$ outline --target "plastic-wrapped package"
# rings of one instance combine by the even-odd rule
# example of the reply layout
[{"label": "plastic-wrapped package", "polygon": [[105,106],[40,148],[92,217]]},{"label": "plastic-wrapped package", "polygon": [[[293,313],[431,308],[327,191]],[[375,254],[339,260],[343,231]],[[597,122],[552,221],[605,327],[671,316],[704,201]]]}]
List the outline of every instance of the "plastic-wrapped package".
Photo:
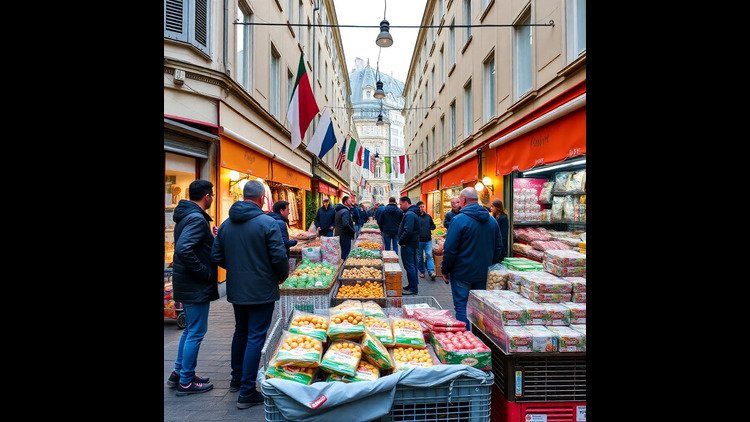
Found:
[{"label": "plastic-wrapped package", "polygon": [[432,367],[440,362],[432,349],[429,345],[424,348],[416,349],[409,347],[396,346],[390,350],[391,356],[395,364],[395,371],[407,370],[416,367]]},{"label": "plastic-wrapped package", "polygon": [[586,293],[586,279],[582,277],[564,277],[562,278],[572,284],[572,293]]},{"label": "plastic-wrapped package", "polygon": [[555,196],[552,201],[551,216],[551,221],[563,221],[563,197]]},{"label": "plastic-wrapped package", "polygon": [[412,318],[418,321],[425,321],[427,317],[434,316],[440,316],[451,317],[452,315],[451,311],[446,309],[445,310],[432,308],[422,308],[420,309],[416,309],[413,311]]},{"label": "plastic-wrapped package", "polygon": [[328,317],[305,312],[297,309],[295,309],[293,313],[289,328],[289,333],[305,335],[315,338],[323,343],[326,339],[328,324]]},{"label": "plastic-wrapped package", "polygon": [[540,304],[545,303],[556,303],[567,302],[571,301],[571,293],[541,293],[532,291],[522,286],[521,289],[521,294],[522,296]]},{"label": "plastic-wrapped package", "polygon": [[394,364],[386,348],[375,335],[366,329],[365,333],[360,343],[360,346],[363,354],[363,358],[381,370],[392,369]]},{"label": "plastic-wrapped package", "polygon": [[549,275],[545,272],[528,272],[527,275],[521,275],[521,282],[522,286],[532,292],[539,293],[572,293],[572,284],[568,281]]},{"label": "plastic-wrapped package", "polygon": [[532,249],[533,250],[529,251],[528,256],[534,259],[540,260],[541,261],[543,257],[543,252],[538,250]]},{"label": "plastic-wrapped package", "polygon": [[566,326],[570,324],[570,316],[571,312],[570,309],[564,306],[559,303],[540,303],[548,312],[550,316],[550,326]]},{"label": "plastic-wrapped package", "polygon": [[395,343],[392,330],[389,319],[367,316],[365,319],[364,324],[367,330],[380,341],[385,347],[392,347]]},{"label": "plastic-wrapped package", "polygon": [[582,192],[585,191],[586,169],[574,172],[566,183],[566,191]]},{"label": "plastic-wrapped package", "polygon": [[570,328],[575,330],[585,335],[586,335],[586,325],[584,324],[572,324],[571,323]]},{"label": "plastic-wrapped package", "polygon": [[572,174],[571,172],[560,172],[555,174],[555,181],[554,190],[556,193],[565,192],[567,191],[567,184],[569,179],[571,178]]},{"label": "plastic-wrapped package", "polygon": [[351,382],[370,381],[376,380],[380,378],[380,370],[375,366],[367,362],[361,360],[358,365],[354,376],[344,376],[336,374],[330,374],[326,379],[327,382],[340,381],[347,383]]},{"label": "plastic-wrapped package", "polygon": [[512,276],[508,272],[506,267],[498,263],[493,265],[488,268],[488,272],[486,288],[488,290],[502,289],[501,290],[507,289],[509,280]]},{"label": "plastic-wrapped package", "polygon": [[571,320],[570,318],[571,325],[576,324],[586,324],[586,304],[584,303],[563,302],[562,305],[565,306],[571,310]]},{"label": "plastic-wrapped package", "polygon": [[463,364],[483,370],[491,370],[492,362],[491,350],[478,338],[471,331],[466,331],[459,333],[433,333],[431,337],[430,342],[434,349],[441,363],[448,364]]},{"label": "plastic-wrapped package", "polygon": [[571,301],[577,303],[586,303],[586,293],[584,292],[577,292],[572,294]]},{"label": "plastic-wrapped package", "polygon": [[419,348],[424,348],[426,345],[424,340],[424,336],[422,328],[417,320],[398,318],[392,318],[391,322],[396,346]]},{"label": "plastic-wrapped package", "polygon": [[531,346],[532,352],[556,352],[558,348],[558,339],[556,335],[545,326],[535,325],[529,325],[524,327],[532,336]]},{"label": "plastic-wrapped package", "polygon": [[586,255],[572,250],[550,250],[545,252],[545,261],[549,262],[556,265],[566,267],[586,267]]},{"label": "plastic-wrapped package", "polygon": [[276,366],[284,366],[288,365],[300,367],[316,367],[320,365],[321,354],[322,350],[322,342],[314,338],[304,335],[292,334],[287,331],[283,331],[280,342],[280,346],[276,355],[275,360]]},{"label": "plastic-wrapped package", "polygon": [[265,374],[266,378],[278,378],[292,381],[308,385],[310,385],[318,372],[320,368],[309,368],[290,366],[276,367],[270,365]]},{"label": "plastic-wrapped package", "polygon": [[550,262],[544,259],[543,264],[545,271],[560,277],[580,277],[586,275],[586,267],[562,266],[557,265]]},{"label": "plastic-wrapped package", "polygon": [[569,195],[564,197],[563,202],[563,214],[562,216],[564,221],[574,221],[574,201],[572,196]]},{"label": "plastic-wrapped package", "polygon": [[558,337],[558,352],[581,352],[586,351],[585,335],[571,328],[563,326],[546,327]]},{"label": "plastic-wrapped package", "polygon": [[552,200],[553,186],[554,188],[554,182],[545,182],[539,196],[539,202],[546,204],[550,204]]},{"label": "plastic-wrapped package", "polygon": [[[519,298],[521,299],[512,299],[512,302],[521,308],[528,315],[528,319],[526,325],[548,325],[550,322],[550,316],[546,308],[540,304],[523,297]],[[522,287],[521,293],[522,297],[525,291]]]},{"label": "plastic-wrapped package", "polygon": [[426,303],[419,303],[415,304],[403,304],[402,309],[402,315],[407,318],[415,318],[415,311],[418,309],[437,309],[432,307]]},{"label": "plastic-wrapped package", "polygon": [[386,318],[386,316],[379,304],[378,304],[373,301],[367,301],[362,303],[362,305],[365,317],[370,316],[378,317],[382,318]]},{"label": "plastic-wrapped package", "polygon": [[361,302],[352,300],[348,300],[333,308],[329,308],[329,313],[330,317],[327,335],[331,340],[350,339],[359,340],[364,333],[365,327],[363,323],[364,315]]},{"label": "plastic-wrapped package", "polygon": [[338,236],[328,237],[324,236],[320,238],[321,242],[320,250],[322,258],[322,262],[326,262],[330,263],[334,265],[338,265],[341,259],[341,248],[340,241]]},{"label": "plastic-wrapped package", "polygon": [[500,329],[501,330],[493,331],[497,334],[498,346],[506,353],[517,353],[532,352],[532,336],[530,332],[523,327],[519,326],[507,326]]},{"label": "plastic-wrapped package", "polygon": [[362,351],[360,345],[352,341],[344,340],[337,340],[331,344],[321,360],[320,367],[329,372],[341,375],[355,376],[362,355]]},{"label": "plastic-wrapped package", "polygon": [[321,253],[321,247],[306,247],[301,250],[303,260],[307,260],[311,262],[322,262]]}]

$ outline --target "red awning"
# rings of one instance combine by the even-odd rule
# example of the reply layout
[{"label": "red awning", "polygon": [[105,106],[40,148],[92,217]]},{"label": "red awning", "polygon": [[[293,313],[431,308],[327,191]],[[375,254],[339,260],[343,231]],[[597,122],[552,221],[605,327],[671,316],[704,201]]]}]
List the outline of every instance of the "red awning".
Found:
[{"label": "red awning", "polygon": [[437,176],[434,177],[429,179],[421,183],[421,192],[424,193],[422,194],[438,190],[437,189]]},{"label": "red awning", "polygon": [[337,195],[337,188],[331,185],[325,183],[321,181],[318,181],[317,188],[318,192],[328,195]]},{"label": "red awning", "polygon": [[533,130],[509,142],[498,147],[496,153],[496,175],[500,176],[508,174],[515,170],[520,171],[525,171],[537,166],[554,163],[569,158],[586,154],[586,108],[584,107],[559,118],[543,126]]},{"label": "red awning", "polygon": [[441,175],[441,188],[445,188],[457,186],[461,186],[466,183],[472,182],[477,180],[478,166],[478,162],[476,157],[474,157],[455,167],[448,170]]}]

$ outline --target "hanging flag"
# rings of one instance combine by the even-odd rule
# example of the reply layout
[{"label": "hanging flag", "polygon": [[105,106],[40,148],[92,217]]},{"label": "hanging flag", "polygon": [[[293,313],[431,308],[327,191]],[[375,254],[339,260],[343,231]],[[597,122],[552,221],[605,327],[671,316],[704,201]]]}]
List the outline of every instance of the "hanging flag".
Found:
[{"label": "hanging flag", "polygon": [[320,158],[323,158],[326,153],[336,144],[335,134],[328,109],[325,109],[319,121],[316,129],[306,149]]},{"label": "hanging flag", "polygon": [[408,169],[408,157],[405,155],[400,155],[399,158],[400,172],[401,174],[405,174]]},{"label": "hanging flag", "polygon": [[385,163],[386,173],[389,174],[391,173],[391,158],[390,156],[386,156],[384,160],[385,160]]},{"label": "hanging flag", "polygon": [[363,176],[361,176],[360,183],[360,188],[364,188],[365,186],[365,182]]},{"label": "hanging flag", "polygon": [[376,161],[377,160],[373,159],[370,164],[369,169],[372,174],[375,174]]},{"label": "hanging flag", "polygon": [[[363,147],[361,146],[359,146],[357,150],[357,156],[356,163],[358,166],[362,166],[363,162]],[[353,138],[352,138],[353,140],[355,139]]]},{"label": "hanging flag", "polygon": [[350,136],[351,142],[348,150],[348,154],[347,157],[348,161],[353,162],[355,161],[355,154],[357,151],[357,142],[358,142],[355,138],[351,137]]},{"label": "hanging flag", "polygon": [[303,55],[301,53],[298,68],[297,75],[292,96],[290,100],[287,115],[290,126],[292,149],[296,149],[301,143],[304,135],[312,120],[319,111],[318,106],[311,88],[304,62]]},{"label": "hanging flag", "polygon": [[399,161],[398,157],[394,156],[393,158],[392,156],[392,163],[393,171],[394,175],[398,176],[399,172]]},{"label": "hanging flag", "polygon": [[369,149],[365,148],[364,151],[364,160],[363,165],[365,168],[369,168],[370,162],[370,153]]},{"label": "hanging flag", "polygon": [[341,171],[342,170],[345,158],[345,153],[347,141],[345,138],[345,141],[339,153],[337,161],[335,166],[337,170]]}]

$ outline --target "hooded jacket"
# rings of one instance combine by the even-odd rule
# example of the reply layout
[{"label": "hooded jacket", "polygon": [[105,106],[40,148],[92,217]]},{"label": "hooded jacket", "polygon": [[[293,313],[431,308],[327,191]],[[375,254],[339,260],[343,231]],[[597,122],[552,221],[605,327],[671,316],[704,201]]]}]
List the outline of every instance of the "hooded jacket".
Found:
[{"label": "hooded jacket", "polygon": [[362,225],[367,222],[368,218],[369,218],[367,212],[360,208],[358,212],[359,214],[359,224]]},{"label": "hooded jacket", "polygon": [[227,300],[234,304],[261,304],[274,302],[280,299],[278,285],[288,277],[289,265],[284,244],[279,226],[273,218],[265,214],[259,206],[254,203],[246,201],[238,201],[229,208],[229,218],[222,223],[213,244],[211,259],[227,270]]},{"label": "hooded jacket", "polygon": [[270,212],[266,214],[271,217],[275,220],[279,227],[281,231],[282,237],[287,253],[287,257],[289,257],[290,248],[298,243],[297,240],[290,240],[287,226],[289,222],[288,219],[284,218],[280,213]]},{"label": "hooded jacket", "polygon": [[418,215],[420,208],[415,205],[411,205],[404,214],[403,218],[400,224],[398,234],[399,237],[398,244],[404,247],[417,248],[419,247],[419,237],[420,225]]},{"label": "hooded jacket", "polygon": [[334,236],[340,236],[340,240],[351,240],[354,238],[355,230],[353,224],[353,222],[349,208],[340,203],[336,205],[335,212],[335,225]]},{"label": "hooded jacket", "polygon": [[400,224],[404,216],[404,214],[396,204],[389,203],[385,208],[378,221],[378,225],[383,234],[393,237],[398,235]]},{"label": "hooded jacket", "polygon": [[359,210],[356,206],[352,206],[350,209],[350,213],[352,217],[353,223],[356,225],[360,225],[360,221]]},{"label": "hooded jacket", "polygon": [[321,229],[321,231],[325,231],[329,230],[329,227],[334,227],[335,215],[335,211],[333,206],[330,203],[327,210],[323,205],[319,208],[314,219],[315,225]]},{"label": "hooded jacket", "polygon": [[444,218],[443,225],[446,230],[448,230],[453,218],[461,212],[460,208],[459,207],[459,211],[455,212],[452,211],[452,209],[446,213]]},{"label": "hooded jacket", "polygon": [[426,242],[431,241],[431,231],[437,229],[432,218],[428,213],[425,212],[421,214],[417,214],[420,223],[419,242]]},{"label": "hooded jacket", "polygon": [[173,290],[174,300],[185,303],[199,303],[219,299],[216,265],[211,262],[211,250],[213,237],[209,223],[213,220],[198,204],[189,200],[180,200],[173,213],[173,220],[176,224],[174,231],[175,246],[173,258]]},{"label": "hooded jacket", "polygon": [[451,281],[458,280],[468,283],[486,281],[489,266],[499,262],[501,258],[502,241],[498,224],[485,208],[480,206],[476,203],[471,203],[461,209],[461,213],[455,216],[452,221],[443,246],[443,258],[441,268],[443,274],[449,274]]}]

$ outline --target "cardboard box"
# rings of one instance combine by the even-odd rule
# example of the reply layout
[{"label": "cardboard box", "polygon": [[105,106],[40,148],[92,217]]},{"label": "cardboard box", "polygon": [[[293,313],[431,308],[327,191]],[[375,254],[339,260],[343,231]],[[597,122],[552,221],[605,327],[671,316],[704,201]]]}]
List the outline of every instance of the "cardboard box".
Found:
[{"label": "cardboard box", "polygon": [[435,274],[438,276],[442,276],[441,267],[443,255],[433,255],[433,258],[435,266]]}]

